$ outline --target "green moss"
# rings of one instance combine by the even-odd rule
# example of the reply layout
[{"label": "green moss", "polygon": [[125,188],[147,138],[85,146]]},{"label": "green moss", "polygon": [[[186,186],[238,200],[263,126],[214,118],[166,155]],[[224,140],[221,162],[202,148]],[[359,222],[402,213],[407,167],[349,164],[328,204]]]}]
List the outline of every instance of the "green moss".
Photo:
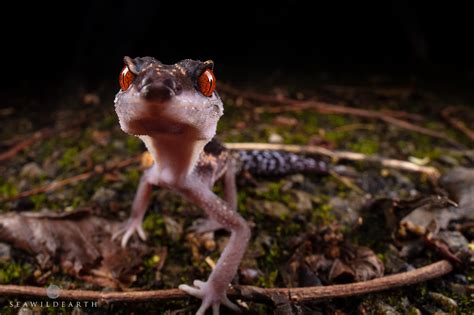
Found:
[{"label": "green moss", "polygon": [[303,129],[308,133],[316,133],[320,127],[319,116],[311,112],[304,112],[301,120],[303,123]]},{"label": "green moss", "polygon": [[46,194],[42,193],[34,195],[33,194],[30,198],[30,199],[34,204],[34,209],[37,210],[43,207],[44,204],[47,199]]},{"label": "green moss", "polygon": [[136,169],[129,169],[125,174],[126,177],[128,182],[131,182],[133,185],[137,184],[142,174],[142,173],[140,170],[135,168]]},{"label": "green moss", "polygon": [[79,151],[78,147],[70,147],[65,150],[62,156],[59,160],[58,162],[61,167],[66,169],[73,168]]},{"label": "green moss", "polygon": [[281,196],[281,188],[284,183],[283,181],[280,181],[276,182],[272,182],[266,183],[266,185],[261,189],[257,189],[255,192],[257,196],[270,201],[279,201]]},{"label": "green moss", "polygon": [[323,203],[314,208],[311,214],[311,222],[317,225],[327,225],[335,220],[334,216],[331,212],[332,207],[328,204],[327,203]]},{"label": "green moss", "polygon": [[299,233],[303,227],[299,224],[291,222],[291,223],[282,225],[284,235],[293,236],[297,235],[297,233]]},{"label": "green moss", "polygon": [[139,138],[131,136],[127,136],[126,141],[126,147],[129,152],[137,153],[141,151],[143,151],[142,142]]},{"label": "green moss", "polygon": [[105,118],[100,121],[96,124],[96,127],[100,130],[110,130],[118,126],[118,118],[113,114],[109,115],[105,115]]},{"label": "green moss", "polygon": [[142,225],[145,231],[151,236],[161,237],[165,235],[165,226],[163,216],[159,214],[155,213],[149,213],[145,218]]},{"label": "green moss", "polygon": [[336,131],[332,130],[330,131],[326,131],[325,136],[326,139],[332,142],[338,143],[339,142],[349,137],[349,133],[345,131]]},{"label": "green moss", "polygon": [[309,136],[304,134],[292,132],[291,131],[287,131],[283,133],[284,143],[287,144],[299,144],[304,145],[308,143],[309,137]]},{"label": "green moss", "polygon": [[52,155],[55,150],[59,147],[60,147],[60,143],[59,145],[60,140],[56,138],[51,138],[53,139],[44,140],[38,148],[34,148],[38,159],[42,160]]},{"label": "green moss", "polygon": [[379,150],[379,140],[372,139],[368,138],[363,138],[365,139],[360,139],[360,141],[352,143],[348,143],[348,145],[347,145],[350,150],[368,155],[376,154]]},{"label": "green moss", "polygon": [[6,198],[14,196],[18,194],[18,189],[13,183],[7,182],[5,182],[0,184],[0,195],[2,198]]},{"label": "green moss", "polygon": [[272,288],[276,286],[276,280],[279,274],[278,270],[273,270],[275,271],[269,272],[267,276],[262,276],[258,278],[257,285],[261,287],[268,288]]},{"label": "green moss", "polygon": [[163,258],[156,254],[152,256],[144,261],[144,265],[148,268],[155,268],[159,263],[162,259]]},{"label": "green moss", "polygon": [[23,279],[24,279],[31,274],[33,268],[30,264],[26,263],[4,262],[0,262],[0,284],[6,284],[21,283]]},{"label": "green moss", "polygon": [[339,127],[343,126],[347,124],[347,118],[341,115],[326,115],[325,117],[326,119],[329,123],[331,125],[334,127]]}]

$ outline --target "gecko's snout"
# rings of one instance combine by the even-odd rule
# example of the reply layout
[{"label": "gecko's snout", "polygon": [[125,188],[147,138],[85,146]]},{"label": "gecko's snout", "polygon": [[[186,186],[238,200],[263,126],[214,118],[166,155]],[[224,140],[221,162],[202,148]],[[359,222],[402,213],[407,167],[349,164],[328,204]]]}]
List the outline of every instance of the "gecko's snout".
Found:
[{"label": "gecko's snout", "polygon": [[161,102],[169,100],[175,93],[174,93],[173,89],[166,85],[160,82],[156,83],[155,83],[147,85],[142,88],[141,93],[142,97],[148,101],[159,101]]},{"label": "gecko's snout", "polygon": [[141,88],[141,96],[148,101],[157,101],[161,102],[169,100],[172,96],[181,94],[182,88],[181,83],[178,83],[176,79],[172,77],[167,77],[157,78],[155,74],[155,76],[148,76],[144,81]]}]

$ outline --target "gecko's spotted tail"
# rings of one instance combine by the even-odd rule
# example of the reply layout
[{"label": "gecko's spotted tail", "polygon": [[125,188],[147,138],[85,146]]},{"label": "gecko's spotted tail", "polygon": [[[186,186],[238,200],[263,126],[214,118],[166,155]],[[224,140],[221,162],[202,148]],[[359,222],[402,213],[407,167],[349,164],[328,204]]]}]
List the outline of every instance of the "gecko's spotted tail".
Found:
[{"label": "gecko's spotted tail", "polygon": [[330,167],[328,163],[322,160],[316,158],[303,156],[288,152],[283,151],[261,150],[239,150],[232,153],[238,162],[237,169],[240,171],[246,171],[252,174],[259,175],[265,175],[269,176],[274,175],[283,175],[295,173],[329,173]]}]

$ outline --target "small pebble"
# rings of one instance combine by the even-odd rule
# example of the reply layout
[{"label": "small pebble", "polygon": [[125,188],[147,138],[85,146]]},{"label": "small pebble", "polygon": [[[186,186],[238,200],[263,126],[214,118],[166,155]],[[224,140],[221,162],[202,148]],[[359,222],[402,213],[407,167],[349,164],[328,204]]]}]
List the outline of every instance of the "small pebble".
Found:
[{"label": "small pebble", "polygon": [[100,104],[101,100],[99,96],[100,95],[98,95],[94,93],[87,93],[82,97],[84,98],[82,100],[84,104],[89,105],[96,105]]},{"label": "small pebble", "polygon": [[76,307],[72,310],[71,314],[74,315],[83,315],[84,313],[81,308],[77,307]]},{"label": "small pebble", "polygon": [[434,292],[429,292],[429,296],[430,296],[432,300],[442,307],[443,307],[444,310],[449,311],[451,312],[456,310],[458,306],[455,300],[444,295],[440,293]]},{"label": "small pebble", "polygon": [[31,162],[26,164],[22,167],[22,168],[20,172],[20,176],[25,177],[32,178],[36,178],[40,176],[44,175],[44,172],[37,163],[33,162]]},{"label": "small pebble", "polygon": [[168,216],[164,216],[163,218],[167,235],[174,241],[178,241],[182,237],[183,233],[183,226],[179,222]]},{"label": "small pebble", "polygon": [[116,191],[113,190],[108,188],[100,187],[94,194],[92,197],[92,200],[104,206],[105,205],[109,202],[115,199],[117,195]]},{"label": "small pebble", "polygon": [[270,134],[270,135],[268,139],[269,143],[282,143],[284,139],[283,138],[281,135],[274,133]]},{"label": "small pebble", "polygon": [[374,314],[387,315],[396,315],[400,314],[395,308],[383,302],[377,302],[375,306],[376,313]]},{"label": "small pebble", "polygon": [[18,311],[18,315],[33,315],[33,311],[29,308],[25,307],[23,307]]},{"label": "small pebble", "polygon": [[244,284],[255,284],[256,280],[261,276],[263,276],[263,273],[259,270],[252,268],[242,268],[240,271],[240,281]]},{"label": "small pebble", "polygon": [[0,261],[9,261],[11,258],[11,246],[7,244],[3,243],[0,243]]}]

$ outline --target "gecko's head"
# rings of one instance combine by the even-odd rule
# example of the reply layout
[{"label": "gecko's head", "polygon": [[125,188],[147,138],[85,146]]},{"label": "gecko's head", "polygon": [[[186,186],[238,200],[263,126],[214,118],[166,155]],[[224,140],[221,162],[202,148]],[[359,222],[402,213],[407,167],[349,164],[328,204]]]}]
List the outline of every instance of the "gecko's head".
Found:
[{"label": "gecko's head", "polygon": [[223,104],[215,89],[216,82],[213,72],[213,61],[204,62],[187,59],[172,65],[165,65],[151,57],[135,58],[124,57],[125,66],[120,74],[119,80],[121,88],[115,99],[115,108],[122,129],[129,134],[154,136],[159,135],[189,135],[201,140],[210,139],[214,136],[218,120],[223,115]]}]

